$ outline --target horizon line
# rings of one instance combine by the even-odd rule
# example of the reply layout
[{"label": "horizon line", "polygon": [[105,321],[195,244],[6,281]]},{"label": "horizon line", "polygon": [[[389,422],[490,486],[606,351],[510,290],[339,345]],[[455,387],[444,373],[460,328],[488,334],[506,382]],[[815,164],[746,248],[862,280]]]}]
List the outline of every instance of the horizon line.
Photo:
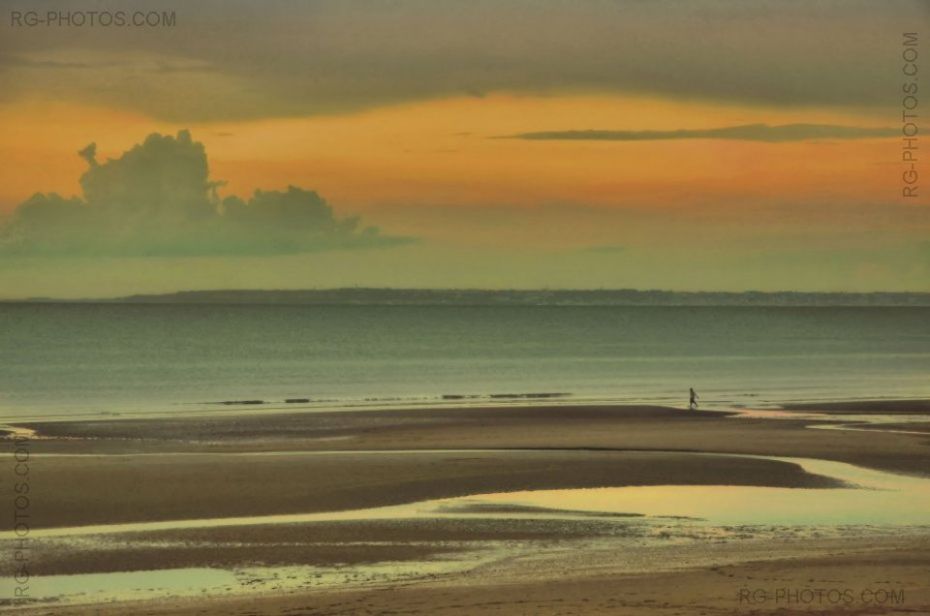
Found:
[{"label": "horizon line", "polygon": [[[230,294],[276,294],[359,292],[384,292],[407,293],[530,294],[536,293],[557,294],[587,293],[630,294],[652,294],[688,296],[710,296],[714,295],[735,296],[811,296],[856,297],[905,296],[930,299],[930,290],[874,290],[870,291],[786,290],[765,291],[752,289],[742,290],[682,290],[655,288],[612,287],[584,288],[546,288],[429,287],[339,286],[334,287],[278,288],[242,288],[186,289],[171,291],[140,293],[98,297],[91,296],[81,297],[34,296],[24,297],[0,297],[0,303],[129,303],[136,300],[167,298],[175,296]],[[182,300],[175,303],[187,303]]]}]

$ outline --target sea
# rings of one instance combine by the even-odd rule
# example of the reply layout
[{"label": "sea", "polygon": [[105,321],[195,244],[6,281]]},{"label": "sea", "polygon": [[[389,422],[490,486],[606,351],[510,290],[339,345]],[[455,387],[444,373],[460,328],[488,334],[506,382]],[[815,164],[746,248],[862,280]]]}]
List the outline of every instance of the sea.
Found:
[{"label": "sea", "polygon": [[0,421],[61,420],[96,417],[251,413],[461,405],[642,403],[686,407],[689,388],[696,389],[702,408],[772,408],[784,403],[868,399],[930,398],[930,307],[592,306],[451,306],[208,304],[30,303],[0,303]]}]

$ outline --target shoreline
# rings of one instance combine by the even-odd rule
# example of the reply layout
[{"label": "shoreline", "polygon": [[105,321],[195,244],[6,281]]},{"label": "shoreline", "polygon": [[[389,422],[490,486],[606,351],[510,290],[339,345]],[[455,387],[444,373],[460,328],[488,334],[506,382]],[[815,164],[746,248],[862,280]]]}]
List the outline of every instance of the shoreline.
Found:
[{"label": "shoreline", "polygon": [[[407,398],[331,399],[232,400],[208,402],[178,402],[162,404],[163,409],[170,407],[174,410],[116,410],[28,414],[0,417],[0,433],[6,427],[39,424],[186,419],[201,419],[261,415],[289,415],[322,413],[395,412],[484,409],[535,408],[542,406],[590,407],[644,407],[685,409],[674,404],[677,398],[666,397],[648,398],[605,397],[565,393],[520,393],[516,394],[448,394]],[[919,396],[911,398],[892,397],[886,398],[813,399],[809,401],[781,400],[760,401],[753,395],[741,401],[727,400],[702,404],[698,411],[736,414],[742,410],[781,410],[794,412],[912,414],[930,414],[930,398]]]},{"label": "shoreline", "polygon": [[[119,454],[174,453],[251,453],[349,450],[353,451],[440,450],[514,450],[665,451],[812,458],[844,462],[892,472],[930,474],[919,433],[879,429],[847,430],[811,430],[832,424],[861,426],[862,419],[831,418],[831,414],[920,416],[930,401],[888,401],[888,413],[881,412],[885,401],[864,401],[854,408],[845,403],[833,413],[819,411],[813,403],[778,412],[777,416],[741,417],[741,410],[689,410],[664,406],[636,405],[513,405],[372,410],[257,413],[182,417],[122,418],[45,422],[18,422],[7,424],[17,430],[30,432],[35,454],[84,454],[100,456]],[[905,424],[890,419],[886,427],[899,429],[901,425],[924,426],[919,422]]]}]

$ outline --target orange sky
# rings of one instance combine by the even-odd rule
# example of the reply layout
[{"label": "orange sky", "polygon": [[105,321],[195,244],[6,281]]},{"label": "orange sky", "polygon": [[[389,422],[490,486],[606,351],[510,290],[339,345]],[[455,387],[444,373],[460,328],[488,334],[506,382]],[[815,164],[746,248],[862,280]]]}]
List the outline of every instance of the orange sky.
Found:
[{"label": "orange sky", "polygon": [[[470,3],[410,0],[361,3],[331,0],[250,4],[202,0],[176,7],[177,20],[153,28],[0,27],[0,295],[101,295],[222,286],[291,287],[356,285],[626,287],[710,289],[930,290],[930,191],[921,186],[919,199],[902,199],[901,125],[904,52],[930,14],[919,0],[721,3],[716,0],[600,2],[500,0]],[[52,198],[36,199],[38,214],[6,224],[7,215],[36,192],[80,195],[79,180],[87,165],[76,153],[94,141],[98,162],[121,155],[154,132],[174,136],[183,128],[206,147],[212,179],[225,181],[220,197],[295,186],[316,191],[331,205],[333,223],[358,214],[362,232],[383,243],[347,251],[321,241],[292,247],[280,237],[245,227],[246,243],[258,240],[281,251],[268,258],[210,247],[217,232],[186,228],[185,215],[156,231],[146,217],[92,226],[101,209],[63,211]],[[129,258],[136,244],[94,253],[121,232],[145,235],[160,247],[185,239],[193,252]],[[305,240],[323,227],[304,233],[290,213],[274,223]],[[597,139],[553,139],[551,132],[603,131]],[[201,192],[201,210],[227,221],[227,209],[212,210]],[[138,206],[121,196],[116,219]],[[68,0],[46,0],[49,7],[73,8]],[[549,133],[547,138],[500,138],[528,133]],[[90,256],[67,246],[90,245]],[[55,256],[36,258],[45,244]],[[175,188],[164,174],[158,188]]]},{"label": "orange sky", "polygon": [[704,103],[632,96],[524,96],[500,94],[421,101],[338,115],[202,123],[170,123],[120,109],[30,99],[0,106],[6,130],[0,132],[0,207],[8,211],[36,191],[80,194],[78,179],[87,166],[75,152],[92,141],[98,144],[98,160],[119,156],[151,132],[174,133],[185,127],[206,147],[213,179],[229,181],[220,194],[246,196],[256,189],[279,189],[291,184],[319,191],[340,215],[357,214],[387,233],[418,238],[415,246],[373,252],[320,254],[267,260],[118,260],[91,262],[16,262],[0,272],[0,283],[22,295],[116,295],[126,292],[221,287],[397,286],[718,288],[853,290],[921,288],[927,284],[919,245],[929,229],[925,198],[905,206],[900,198],[899,142],[896,138],[769,142],[708,139],[645,141],[536,141],[493,137],[543,130],[667,130],[712,128],[759,123],[774,125],[797,123],[874,127],[889,126],[884,117],[812,107],[793,108]]},{"label": "orange sky", "polygon": [[229,181],[223,193],[247,195],[257,188],[276,188],[293,184],[315,189],[335,205],[368,212],[384,204],[452,205],[569,203],[679,209],[712,202],[740,209],[747,200],[787,201],[837,199],[883,200],[897,193],[896,139],[874,139],[774,143],[704,139],[625,142],[531,141],[490,137],[542,130],[601,128],[628,130],[696,129],[759,123],[774,125],[796,123],[883,126],[881,118],[815,109],[778,109],[613,96],[540,97],[496,95],[483,98],[454,98],[387,107],[357,114],[202,124],[170,124],[125,111],[72,104],[25,101],[0,107],[7,129],[0,134],[0,156],[6,161],[0,173],[0,205],[8,210],[36,191],[79,192],[77,181],[85,166],[75,151],[94,140],[102,157],[118,155],[149,133],[191,128],[194,138],[206,144],[213,177]]}]

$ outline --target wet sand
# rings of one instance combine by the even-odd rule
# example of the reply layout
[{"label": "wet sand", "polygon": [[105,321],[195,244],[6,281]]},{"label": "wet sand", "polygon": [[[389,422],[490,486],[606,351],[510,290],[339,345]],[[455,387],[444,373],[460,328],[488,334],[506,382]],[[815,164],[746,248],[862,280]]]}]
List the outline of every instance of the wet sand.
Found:
[{"label": "wet sand", "polygon": [[[558,488],[669,484],[704,485],[721,484],[796,487],[828,487],[837,484],[831,479],[805,473],[796,465],[777,461],[706,456],[697,460],[687,454],[611,451],[459,451],[448,452],[322,453],[244,456],[228,454],[206,455],[184,454],[75,457],[35,457],[31,466],[36,487],[33,495],[37,512],[32,529],[98,524],[222,517],[257,516],[366,508],[472,494]],[[4,520],[4,530],[9,530],[12,520]]]},{"label": "wet sand", "polygon": [[[930,612],[926,577],[930,531],[858,529],[841,531],[768,529],[697,531],[684,524],[601,511],[563,520],[565,511],[485,505],[457,512],[465,517],[428,520],[368,520],[156,530],[87,539],[41,538],[41,530],[88,525],[342,511],[488,493],[569,488],[669,485],[730,485],[829,490],[844,485],[835,479],[811,473],[790,462],[731,454],[825,459],[914,475],[930,475],[930,437],[919,434],[809,429],[810,419],[745,419],[727,414],[655,407],[511,406],[507,407],[290,413],[22,424],[36,434],[28,441],[37,549],[31,562],[33,576],[191,567],[237,569],[260,566],[343,567],[452,560],[465,553],[497,554],[489,562],[455,571],[387,581],[258,592],[230,598],[174,598],[133,603],[136,614],[692,614],[698,605],[708,613],[833,612],[771,602],[749,605],[735,600],[740,584],[843,584],[859,590],[881,584],[907,589],[907,613]],[[94,605],[23,608],[23,613],[120,614],[128,607]],[[887,615],[900,606],[855,604],[854,608]],[[867,403],[868,413],[883,413],[881,403]],[[908,412],[894,403],[889,411]]]},{"label": "wet sand", "polygon": [[886,415],[900,414],[904,415],[917,414],[930,414],[930,400],[916,400],[906,399],[900,400],[891,399],[887,400],[866,400],[822,402],[787,404],[782,405],[782,408],[790,410],[803,410],[823,412],[831,412],[848,414],[853,413],[878,413]]},{"label": "wet sand", "polygon": [[733,541],[702,541],[633,547],[618,554],[616,544],[579,545],[568,541],[535,543],[534,550],[458,572],[423,575],[397,583],[372,580],[359,584],[354,575],[346,575],[344,585],[202,598],[186,597],[109,604],[37,606],[16,612],[38,616],[121,616],[130,612],[141,616],[192,614],[207,616],[405,614],[468,616],[475,614],[607,615],[654,616],[705,614],[858,614],[907,615],[927,613],[930,599],[927,571],[930,566],[930,542],[926,534],[891,537],[791,538]]},{"label": "wet sand", "polygon": [[[898,434],[810,430],[805,427],[824,422],[810,419],[737,419],[734,412],[691,411],[664,407],[539,405],[483,408],[455,408],[287,413],[276,411],[227,416],[222,415],[181,418],[103,420],[80,422],[23,423],[19,426],[34,430],[42,438],[31,443],[36,453],[105,454],[128,453],[246,453],[269,452],[506,449],[570,450],[574,452],[602,450],[723,453],[816,458],[852,463],[883,470],[918,473],[928,472],[926,439]],[[861,408],[872,414],[881,413],[880,402],[863,402]],[[812,405],[798,405],[804,410],[812,410]],[[676,474],[676,481],[688,477]]]},{"label": "wet sand", "polygon": [[[914,549],[914,539],[894,545],[865,544],[853,551],[829,556],[801,556],[770,543],[748,547],[742,545],[736,553],[724,549],[708,550],[720,563],[672,571],[616,574],[594,567],[586,576],[583,569],[568,569],[564,558],[548,563],[536,563],[537,568],[549,565],[563,575],[547,580],[534,580],[533,572],[509,572],[501,579],[478,578],[471,584],[415,584],[382,591],[319,593],[315,595],[256,602],[246,607],[229,602],[227,614],[315,614],[319,615],[386,614],[437,614],[443,616],[467,616],[473,614],[496,614],[557,615],[580,614],[628,616],[714,614],[903,614],[926,613],[919,607],[930,605],[926,574],[930,561],[927,542],[920,543],[924,551]],[[787,592],[778,600],[778,589],[790,589],[850,590],[853,600],[849,607],[831,605],[827,593],[821,602],[789,601]],[[898,605],[888,598],[879,605],[874,593],[883,589],[901,591],[904,600]],[[839,546],[827,542],[814,546],[814,551],[827,552]],[[680,550],[668,550],[663,556],[669,561],[682,558]],[[768,591],[764,600],[759,590]],[[603,554],[589,557],[595,561]]]}]

